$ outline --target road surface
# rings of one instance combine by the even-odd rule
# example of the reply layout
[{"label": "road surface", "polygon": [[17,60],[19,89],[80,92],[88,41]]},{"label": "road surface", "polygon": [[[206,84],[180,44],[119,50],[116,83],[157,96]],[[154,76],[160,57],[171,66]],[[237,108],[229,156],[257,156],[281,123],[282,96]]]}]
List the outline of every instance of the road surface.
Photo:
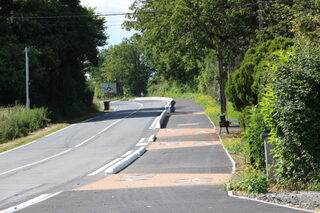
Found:
[{"label": "road surface", "polygon": [[167,102],[161,101],[120,101],[112,103],[112,107],[116,108],[116,111],[105,113],[104,115],[79,123],[70,126],[58,132],[54,133],[22,147],[0,154],[0,210],[2,210],[26,201],[45,193],[52,194],[63,191],[78,185],[98,179],[104,176],[104,170],[99,169],[110,162],[120,157],[130,150],[135,149],[138,142],[142,137],[147,138],[155,131],[148,128],[162,111]]}]

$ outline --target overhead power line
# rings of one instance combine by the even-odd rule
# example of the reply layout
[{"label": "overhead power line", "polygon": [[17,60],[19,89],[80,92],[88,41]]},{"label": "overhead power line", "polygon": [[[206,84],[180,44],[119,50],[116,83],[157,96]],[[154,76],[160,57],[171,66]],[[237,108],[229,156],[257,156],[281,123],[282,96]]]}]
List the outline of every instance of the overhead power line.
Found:
[{"label": "overhead power line", "polygon": [[21,19],[31,19],[35,20],[42,19],[61,19],[78,18],[86,18],[94,16],[99,17],[119,16],[133,15],[134,13],[132,12],[130,13],[113,13],[103,14],[99,14],[77,15],[73,15],[67,16],[69,15],[55,16],[15,16],[7,17],[1,16],[0,18],[4,18]]}]

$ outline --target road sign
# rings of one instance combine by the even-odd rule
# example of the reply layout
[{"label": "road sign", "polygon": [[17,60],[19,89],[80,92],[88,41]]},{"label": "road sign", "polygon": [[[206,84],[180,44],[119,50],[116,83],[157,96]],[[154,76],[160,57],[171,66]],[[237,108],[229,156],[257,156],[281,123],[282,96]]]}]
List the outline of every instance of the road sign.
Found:
[{"label": "road sign", "polygon": [[100,88],[101,88],[101,92],[104,94],[109,95],[118,93],[117,92],[117,88],[116,83],[101,83]]}]

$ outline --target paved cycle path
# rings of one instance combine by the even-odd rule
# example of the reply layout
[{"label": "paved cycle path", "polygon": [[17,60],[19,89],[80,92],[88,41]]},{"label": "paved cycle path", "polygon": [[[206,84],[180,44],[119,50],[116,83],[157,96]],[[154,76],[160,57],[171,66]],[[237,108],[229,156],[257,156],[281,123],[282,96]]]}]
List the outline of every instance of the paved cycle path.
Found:
[{"label": "paved cycle path", "polygon": [[109,175],[102,179],[87,185],[82,186],[25,209],[20,212],[129,212],[176,212],[192,212],[251,213],[261,212],[268,213],[291,213],[303,211],[252,201],[229,197],[223,186],[231,178],[232,164],[221,144],[216,130],[204,113],[203,109],[190,100],[177,100],[176,107],[176,112],[171,114],[167,122],[166,127],[159,130],[156,141],[148,146],[148,150],[145,154],[119,174]]}]

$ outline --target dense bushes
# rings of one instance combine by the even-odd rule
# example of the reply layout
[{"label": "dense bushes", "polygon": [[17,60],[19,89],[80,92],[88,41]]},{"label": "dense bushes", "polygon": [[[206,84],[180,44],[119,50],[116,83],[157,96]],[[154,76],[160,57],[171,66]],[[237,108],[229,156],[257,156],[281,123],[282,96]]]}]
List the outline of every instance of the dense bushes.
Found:
[{"label": "dense bushes", "polygon": [[259,100],[259,95],[265,87],[269,77],[268,71],[269,63],[274,63],[275,61],[274,55],[277,51],[281,50],[285,50],[292,46],[294,42],[289,38],[285,38],[279,37],[272,40],[267,41],[255,47],[250,48],[246,53],[243,61],[240,68],[230,75],[230,78],[227,84],[227,94],[229,99],[237,110],[243,110],[246,106],[250,106],[257,105]]},{"label": "dense bushes", "polygon": [[274,118],[276,122],[276,133],[277,141],[276,145],[277,161],[277,172],[279,180],[287,182],[290,185],[294,185],[307,182],[311,180],[320,180],[320,50],[313,50],[313,48],[304,47],[292,57],[287,64],[276,71],[274,81],[275,101]]},{"label": "dense bushes", "polygon": [[27,135],[29,132],[34,131],[46,126],[49,122],[47,109],[43,108],[33,109],[29,110],[21,106],[12,108],[4,109],[0,109],[0,144],[10,140]]}]

